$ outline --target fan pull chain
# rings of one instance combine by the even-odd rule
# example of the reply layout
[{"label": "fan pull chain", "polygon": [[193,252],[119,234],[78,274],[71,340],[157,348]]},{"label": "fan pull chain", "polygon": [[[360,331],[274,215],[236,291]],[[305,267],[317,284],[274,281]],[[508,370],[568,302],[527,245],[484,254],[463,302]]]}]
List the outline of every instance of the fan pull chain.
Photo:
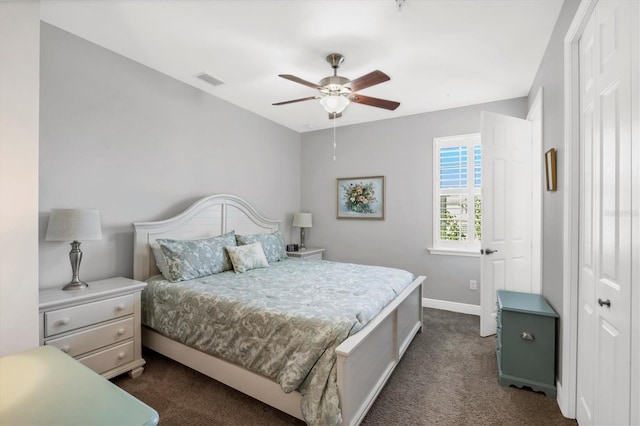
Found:
[{"label": "fan pull chain", "polygon": [[336,139],[336,122],[337,118],[335,113],[334,112],[333,125],[333,160],[335,163],[336,159],[336,146],[337,148]]}]

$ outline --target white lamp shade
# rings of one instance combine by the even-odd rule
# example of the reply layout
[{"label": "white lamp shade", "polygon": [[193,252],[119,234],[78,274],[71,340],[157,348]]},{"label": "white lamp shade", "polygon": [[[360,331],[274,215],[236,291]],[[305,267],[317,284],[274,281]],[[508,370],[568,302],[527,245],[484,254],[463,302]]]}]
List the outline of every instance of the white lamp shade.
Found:
[{"label": "white lamp shade", "polygon": [[324,107],[327,112],[332,113],[339,113],[343,112],[346,107],[350,102],[347,98],[341,95],[328,95],[323,97],[320,101],[321,105]]},{"label": "white lamp shade", "polygon": [[292,226],[295,227],[308,228],[312,227],[312,214],[310,213],[295,213],[294,215],[293,222]]},{"label": "white lamp shade", "polygon": [[50,216],[45,240],[50,241],[69,241],[92,240],[98,240],[102,239],[100,219],[100,214],[98,210],[80,209],[53,209]]}]

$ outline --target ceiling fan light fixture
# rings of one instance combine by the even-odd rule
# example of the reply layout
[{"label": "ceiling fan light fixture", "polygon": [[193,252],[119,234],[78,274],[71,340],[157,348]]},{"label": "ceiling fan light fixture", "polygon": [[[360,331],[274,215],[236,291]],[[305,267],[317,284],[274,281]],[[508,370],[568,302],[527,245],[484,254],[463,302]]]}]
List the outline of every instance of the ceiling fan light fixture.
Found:
[{"label": "ceiling fan light fixture", "polygon": [[341,95],[328,95],[321,98],[320,103],[328,113],[337,114],[343,112],[346,107],[349,103],[349,99]]},{"label": "ceiling fan light fixture", "polygon": [[401,103],[362,95],[357,92],[364,89],[390,80],[389,76],[378,69],[353,80],[337,75],[338,66],[345,60],[343,55],[334,53],[329,55],[326,59],[331,65],[334,71],[333,75],[324,78],[317,84],[289,74],[278,74],[283,78],[318,90],[318,95],[276,103],[272,105],[283,105],[316,99],[320,99],[320,103],[329,114],[329,119],[334,120],[340,117],[346,106],[352,102],[364,105],[391,110],[397,109]]}]

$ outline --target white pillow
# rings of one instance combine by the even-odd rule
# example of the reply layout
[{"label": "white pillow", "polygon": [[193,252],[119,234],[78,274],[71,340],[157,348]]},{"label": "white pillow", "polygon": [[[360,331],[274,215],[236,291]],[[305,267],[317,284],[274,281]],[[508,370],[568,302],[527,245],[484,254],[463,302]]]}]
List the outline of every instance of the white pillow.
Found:
[{"label": "white pillow", "polygon": [[164,255],[160,247],[157,243],[152,243],[151,246],[152,252],[156,261],[156,265],[158,269],[165,279],[170,279],[170,274],[169,276],[166,260]]},{"label": "white pillow", "polygon": [[225,247],[228,253],[236,273],[242,273],[253,269],[270,267],[260,243],[254,243],[240,246],[231,246]]}]

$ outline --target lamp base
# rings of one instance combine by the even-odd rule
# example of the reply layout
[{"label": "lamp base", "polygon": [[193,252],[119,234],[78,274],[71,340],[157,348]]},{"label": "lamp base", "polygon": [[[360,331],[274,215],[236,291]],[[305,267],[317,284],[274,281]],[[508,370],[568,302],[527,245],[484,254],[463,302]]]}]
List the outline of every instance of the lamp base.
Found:
[{"label": "lamp base", "polygon": [[305,229],[306,228],[302,227],[300,229],[300,248],[299,246],[300,251],[304,251],[306,250],[305,241]]},{"label": "lamp base", "polygon": [[61,290],[78,290],[83,289],[88,287],[88,283],[80,281],[76,282],[72,281],[64,286]]},{"label": "lamp base", "polygon": [[82,252],[80,248],[81,243],[75,240],[70,243],[72,248],[69,254],[72,270],[72,280],[67,284],[63,287],[63,290],[78,290],[83,289],[88,287],[88,283],[84,282],[79,279],[79,271],[82,258]]}]

